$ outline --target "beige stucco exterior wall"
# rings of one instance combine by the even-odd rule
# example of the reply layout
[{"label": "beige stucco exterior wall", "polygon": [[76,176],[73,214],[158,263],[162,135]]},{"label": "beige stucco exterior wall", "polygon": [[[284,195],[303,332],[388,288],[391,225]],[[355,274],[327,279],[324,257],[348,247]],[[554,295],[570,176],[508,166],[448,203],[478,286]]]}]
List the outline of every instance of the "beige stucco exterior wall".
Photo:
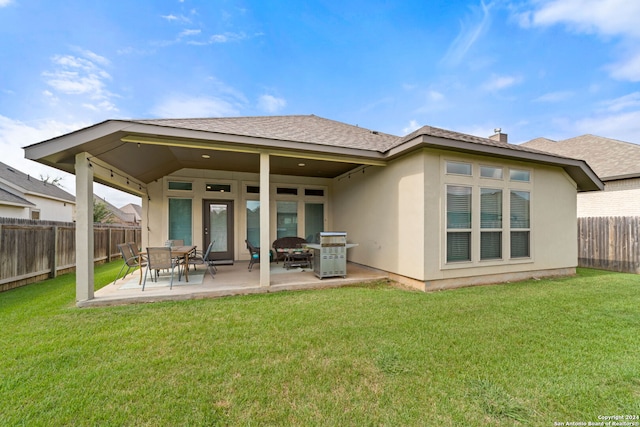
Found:
[{"label": "beige stucco exterior wall", "polygon": [[340,177],[334,180],[332,204],[332,213],[336,231],[346,231],[349,242],[359,244],[348,251],[348,259],[354,262],[419,279],[424,278],[425,222],[425,156],[419,152],[406,156],[383,167],[366,167],[363,174],[361,168],[356,170],[350,175]]},{"label": "beige stucco exterior wall", "polygon": [[[151,183],[147,186],[149,199],[142,198],[143,205],[142,232],[143,247],[152,246],[162,246],[168,238],[169,228],[169,197],[192,199],[192,242],[200,249],[204,249],[203,238],[203,200],[232,200],[234,204],[234,260],[249,260],[249,254],[246,248],[246,200],[259,200],[259,194],[248,194],[245,186],[259,186],[259,174],[187,169],[183,169],[163,179]],[[305,202],[325,203],[325,230],[330,229],[332,224],[329,213],[330,205],[330,191],[331,181],[327,179],[303,177],[270,175],[270,198],[271,202],[270,211],[271,215],[270,242],[276,239],[276,201],[296,201],[298,205],[298,235],[305,238],[304,221]],[[168,190],[168,181],[191,182],[193,187],[191,191]],[[206,184],[231,184],[231,192],[222,193],[206,191]],[[298,196],[275,194],[278,186],[298,188]],[[324,196],[304,196],[304,188],[324,189]]]},{"label": "beige stucco exterior wall", "polygon": [[618,216],[640,216],[640,178],[605,182],[605,187],[604,191],[582,193],[578,194],[578,217],[595,217]]},{"label": "beige stucco exterior wall", "polygon": [[[559,168],[493,159],[488,157],[463,155],[441,151],[424,150],[393,161],[387,167],[367,168],[364,174],[356,172],[349,177],[338,179],[334,182],[333,216],[337,229],[347,231],[349,240],[360,245],[349,252],[351,261],[381,269],[406,278],[424,282],[427,289],[434,282],[487,276],[496,281],[544,275],[544,271],[568,273],[574,271],[577,261],[576,185],[567,174]],[[479,217],[472,236],[472,262],[446,264],[446,205],[446,183],[469,185],[475,187],[474,198],[481,187],[503,187],[503,213],[506,222],[510,188],[531,191],[531,257],[524,259],[509,259],[509,230],[506,224],[503,233],[503,259],[495,261],[479,261]],[[474,177],[452,177],[445,174],[445,160],[468,162],[473,164]],[[501,181],[479,178],[479,165],[504,166],[505,179]],[[508,179],[508,167],[531,171],[531,183],[511,183]],[[474,203],[474,210],[480,209],[478,201]]]}]

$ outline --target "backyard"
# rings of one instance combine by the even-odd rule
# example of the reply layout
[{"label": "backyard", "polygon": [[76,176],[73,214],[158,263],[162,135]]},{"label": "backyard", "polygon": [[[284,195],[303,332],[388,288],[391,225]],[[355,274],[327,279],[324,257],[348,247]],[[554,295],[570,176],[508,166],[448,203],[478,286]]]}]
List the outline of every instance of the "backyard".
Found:
[{"label": "backyard", "polygon": [[[190,425],[370,425],[405,426],[556,425],[605,421],[605,417],[622,416],[617,422],[640,423],[640,276],[582,269],[576,277],[530,281],[429,293],[404,290],[382,283],[331,289],[84,309],[74,307],[74,275],[67,275],[0,294],[0,425],[56,426],[111,425],[159,426]],[[96,288],[112,281],[122,262],[115,262],[96,267]]]}]

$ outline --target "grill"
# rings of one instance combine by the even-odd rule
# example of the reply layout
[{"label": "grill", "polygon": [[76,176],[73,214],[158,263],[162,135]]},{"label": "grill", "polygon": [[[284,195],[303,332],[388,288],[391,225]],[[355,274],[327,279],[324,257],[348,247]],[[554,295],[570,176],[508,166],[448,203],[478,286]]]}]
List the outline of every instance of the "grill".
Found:
[{"label": "grill", "polygon": [[347,273],[346,262],[347,260],[346,249],[357,245],[353,244],[347,244],[347,232],[320,232],[320,244],[309,244],[306,246],[313,251],[313,258],[314,272],[318,278],[339,276],[346,277]]}]

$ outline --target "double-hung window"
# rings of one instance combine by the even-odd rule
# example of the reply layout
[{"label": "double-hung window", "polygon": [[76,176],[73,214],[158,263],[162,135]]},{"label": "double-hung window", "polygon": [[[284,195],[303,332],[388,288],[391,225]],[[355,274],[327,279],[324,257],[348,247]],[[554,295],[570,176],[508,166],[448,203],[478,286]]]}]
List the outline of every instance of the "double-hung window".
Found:
[{"label": "double-hung window", "polygon": [[502,189],[482,188],[480,190],[480,226],[481,230],[480,235],[480,260],[494,260],[502,258]]},{"label": "double-hung window", "polygon": [[447,185],[447,262],[452,262],[471,261],[471,242],[472,227],[471,220],[472,214],[471,210],[472,202],[472,188],[467,186]]},{"label": "double-hung window", "polygon": [[444,263],[456,268],[514,262],[515,263],[526,262],[532,255],[531,228],[531,186],[533,170],[470,162],[445,160],[443,169],[445,182],[444,189],[446,199],[445,206],[445,232],[443,249],[446,253]]},{"label": "double-hung window", "polygon": [[510,195],[510,222],[511,258],[524,258],[530,256],[530,193],[527,191],[511,190]]}]

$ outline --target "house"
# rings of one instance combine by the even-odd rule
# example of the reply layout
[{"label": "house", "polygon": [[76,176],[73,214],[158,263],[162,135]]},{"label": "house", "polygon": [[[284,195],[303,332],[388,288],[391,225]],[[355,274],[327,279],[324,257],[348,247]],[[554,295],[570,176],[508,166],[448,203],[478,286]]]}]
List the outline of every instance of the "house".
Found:
[{"label": "house", "polygon": [[129,215],[128,220],[133,224],[140,224],[142,217],[142,207],[139,205],[130,203],[120,208],[120,211],[124,212],[125,214]]},{"label": "house", "polygon": [[[76,292],[78,301],[93,299],[93,265],[88,255],[92,246],[89,209],[94,180],[141,197],[143,246],[161,246],[166,239],[182,239],[203,249],[213,239],[215,259],[232,262],[249,259],[245,238],[260,246],[261,259],[268,259],[270,246],[276,238],[289,235],[310,237],[321,231],[345,231],[356,247],[349,249],[349,261],[388,272],[393,279],[424,290],[574,273],[577,264],[576,223],[576,192],[602,190],[602,183],[585,162],[510,144],[498,138],[483,138],[427,126],[400,137],[311,115],[193,119],[111,120],[24,148],[27,158],[76,174],[78,209],[77,245],[79,255]],[[270,286],[270,268],[260,268],[260,286]]]},{"label": "house", "polygon": [[56,221],[70,222],[74,221],[75,197],[56,185],[30,176],[0,161],[0,217]]},{"label": "house", "polygon": [[105,209],[106,213],[105,217],[100,219],[99,222],[106,223],[129,225],[139,225],[141,216],[140,215],[137,208],[141,209],[141,207],[133,204],[129,204],[122,208],[118,208],[103,198],[97,195],[94,195],[94,203],[97,205],[103,205]]},{"label": "house", "polygon": [[578,195],[578,204],[577,213],[578,217],[640,216],[640,145],[608,138],[588,134],[559,141],[542,138],[538,138],[522,144],[521,146],[540,150],[559,155],[583,159],[589,164],[604,183],[604,192],[586,192]]}]

